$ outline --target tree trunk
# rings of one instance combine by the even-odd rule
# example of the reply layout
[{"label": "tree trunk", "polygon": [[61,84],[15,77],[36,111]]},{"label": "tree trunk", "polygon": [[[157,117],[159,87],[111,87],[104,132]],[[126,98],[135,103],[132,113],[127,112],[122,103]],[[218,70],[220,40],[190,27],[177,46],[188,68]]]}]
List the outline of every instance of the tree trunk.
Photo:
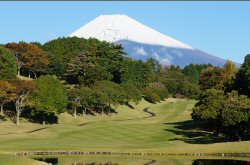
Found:
[{"label": "tree trunk", "polygon": [[16,125],[19,125],[19,118],[20,114],[17,113],[16,120]]},{"label": "tree trunk", "polygon": [[112,114],[111,113],[111,109],[110,102],[109,102],[108,115]]},{"label": "tree trunk", "polygon": [[76,117],[76,108],[74,108],[74,115],[73,113],[75,119]]},{"label": "tree trunk", "polygon": [[3,110],[3,104],[1,104],[0,107],[0,112],[3,116],[4,115]]},{"label": "tree trunk", "polygon": [[240,142],[241,141],[241,137],[239,133],[239,129],[237,128],[236,127],[235,135],[238,141]]},{"label": "tree trunk", "polygon": [[86,116],[86,109],[88,108],[83,108],[82,115],[85,116]]},{"label": "tree trunk", "polygon": [[31,77],[30,72],[29,70],[28,77],[30,78]]},{"label": "tree trunk", "polygon": [[16,113],[16,125],[19,125],[19,121],[21,112],[22,110],[22,105],[23,99],[24,98],[20,97],[15,101]]},{"label": "tree trunk", "polygon": [[17,75],[20,76],[20,67],[17,72]]},{"label": "tree trunk", "polygon": [[102,109],[101,115],[103,115],[104,111],[104,108],[102,106],[101,110]]}]

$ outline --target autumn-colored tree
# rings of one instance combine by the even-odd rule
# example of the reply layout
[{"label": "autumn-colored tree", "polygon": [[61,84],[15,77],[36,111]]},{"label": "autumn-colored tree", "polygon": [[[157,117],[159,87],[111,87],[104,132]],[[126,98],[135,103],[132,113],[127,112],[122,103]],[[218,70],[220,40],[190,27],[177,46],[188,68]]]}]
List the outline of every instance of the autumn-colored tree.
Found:
[{"label": "autumn-colored tree", "polygon": [[37,45],[25,43],[26,42],[21,42],[17,43],[12,43],[6,44],[6,47],[11,49],[15,52],[14,53],[16,59],[16,63],[18,68],[18,75],[20,75],[20,71],[22,67],[28,71],[28,76],[30,77],[31,72],[33,73],[36,78],[36,72],[39,72],[45,68],[45,66],[49,64],[49,61],[47,56],[45,52],[40,48]]},{"label": "autumn-colored tree", "polygon": [[229,84],[233,82],[230,81],[234,78],[235,78],[235,77],[237,70],[236,66],[232,61],[228,60],[227,61],[223,67],[222,76],[222,81],[223,85]]},{"label": "autumn-colored tree", "polygon": [[27,98],[31,92],[33,92],[36,88],[32,81],[29,81],[17,79],[12,79],[14,80],[9,80],[9,83],[15,87],[14,93],[15,93],[14,99],[13,100],[15,104],[16,114],[16,124],[19,125],[19,120],[20,116],[23,111],[25,105],[25,101],[27,101]]},{"label": "autumn-colored tree", "polygon": [[0,83],[0,113],[3,114],[4,114],[3,112],[3,108],[4,104],[14,100],[15,96],[14,90],[15,92],[15,87],[7,81],[3,80],[1,80]]},{"label": "autumn-colored tree", "polygon": [[209,67],[207,68],[202,70],[201,72],[199,81],[200,89],[203,90],[214,88],[217,89],[222,89],[223,85],[222,81],[223,69],[218,67]]}]

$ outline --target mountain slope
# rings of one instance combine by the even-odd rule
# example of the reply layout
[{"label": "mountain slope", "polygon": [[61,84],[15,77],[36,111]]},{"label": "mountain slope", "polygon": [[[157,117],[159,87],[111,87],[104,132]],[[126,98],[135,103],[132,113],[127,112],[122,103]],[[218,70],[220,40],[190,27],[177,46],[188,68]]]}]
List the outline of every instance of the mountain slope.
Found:
[{"label": "mountain slope", "polygon": [[76,31],[69,35],[71,37],[75,36],[81,38],[96,38],[103,41],[113,42],[117,43],[122,44],[125,50],[131,58],[145,60],[148,58],[152,57],[158,60],[161,64],[165,65],[169,65],[171,64],[183,66],[187,65],[191,63],[195,63],[200,64],[209,63],[220,66],[224,65],[225,60],[208,54],[192,47],[182,42],[160,33],[151,28],[144,25],[129,17],[125,15],[101,15]]}]

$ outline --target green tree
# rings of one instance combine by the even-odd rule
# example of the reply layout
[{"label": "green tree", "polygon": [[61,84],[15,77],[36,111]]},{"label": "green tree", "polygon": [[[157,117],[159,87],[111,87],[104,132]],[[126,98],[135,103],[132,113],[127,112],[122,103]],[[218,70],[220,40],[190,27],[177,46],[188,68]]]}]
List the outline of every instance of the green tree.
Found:
[{"label": "green tree", "polygon": [[78,76],[78,80],[80,84],[85,84],[83,85],[89,86],[93,85],[95,82],[104,80],[111,81],[113,79],[113,75],[111,73],[104,69],[100,66],[96,65],[98,66],[93,66],[89,68],[88,69],[85,73],[85,74],[81,76],[81,75]]},{"label": "green tree", "polygon": [[139,88],[142,88],[146,86],[151,82],[152,82],[154,78],[154,74],[151,67],[150,68],[149,64],[145,63],[140,60],[134,60],[130,58],[125,58],[121,69],[121,79],[123,83],[131,83],[135,85]]},{"label": "green tree", "polygon": [[79,76],[82,77],[86,76],[87,71],[89,71],[90,67],[93,67],[94,65],[93,59],[91,59],[91,55],[90,52],[84,51],[74,57],[73,58],[68,64],[66,71],[66,72],[65,76],[68,77],[68,81],[72,81],[78,83],[79,83]]},{"label": "green tree", "polygon": [[233,89],[238,91],[240,94],[247,95],[249,98],[250,96],[250,54],[246,55],[244,62],[239,70],[236,75],[235,81],[233,85]]},{"label": "green tree", "polygon": [[[33,96],[35,103],[33,113],[33,115],[38,114],[44,115],[43,116],[43,117],[52,112],[56,113],[57,114],[61,113],[65,111],[67,106],[68,100],[66,89],[59,80],[55,77],[48,75],[44,76],[42,76],[35,80],[35,83],[37,87],[37,90]],[[45,121],[42,122],[45,124]]]},{"label": "green tree", "polygon": [[83,86],[81,86],[78,91],[80,104],[82,109],[83,115],[85,116],[87,112],[88,109],[89,111],[93,109],[95,106],[95,98],[93,96],[93,90],[91,88]]},{"label": "green tree", "polygon": [[116,105],[125,103],[126,93],[125,93],[120,85],[113,82],[107,81],[99,81],[94,84],[93,89],[95,92],[98,97],[99,95],[99,102],[101,106],[101,113],[103,116],[105,106],[108,106],[107,113],[110,114],[111,106],[112,105]]},{"label": "green tree", "polygon": [[[73,70],[78,70],[80,67],[82,71],[87,68],[86,64],[88,64],[86,60],[91,60],[91,63],[100,68],[105,72],[109,73],[112,77],[112,81],[120,82],[120,69],[124,54],[123,49],[120,45],[103,41],[98,41],[100,40],[89,38],[91,39],[86,39],[74,37],[70,37],[66,38],[60,38],[49,42],[44,44],[43,49],[49,52],[51,64],[50,63],[51,73],[55,74],[60,77],[63,77],[67,70],[67,69],[71,70],[74,65]],[[80,57],[82,52],[88,52],[87,58],[84,59],[84,56]],[[79,76],[84,77],[81,72]],[[69,68],[69,63],[71,68]],[[86,75],[88,74],[86,70]]]},{"label": "green tree", "polygon": [[226,99],[224,95],[224,92],[219,90],[213,89],[207,89],[206,91],[202,92],[199,98],[198,97],[198,102],[196,103],[192,113],[191,115],[194,120],[198,120],[205,121],[208,123],[209,123],[210,128],[212,128],[215,134],[219,135],[218,134],[222,127],[221,118],[221,112],[223,109],[225,105],[225,101]]},{"label": "green tree", "polygon": [[184,67],[182,73],[183,71],[184,76],[185,75],[193,81],[198,84],[199,83],[200,75],[200,74],[202,70],[213,66],[210,64],[191,64],[189,65]]},{"label": "green tree", "polygon": [[227,136],[233,138],[237,138],[237,140],[241,140],[242,137],[246,137],[249,135],[250,115],[250,99],[243,95],[238,95],[238,91],[233,91],[224,95],[223,91],[212,89],[208,89],[201,94],[197,103],[193,109],[192,116],[193,119],[196,120],[204,121],[208,123],[207,127],[213,130],[216,135],[220,132],[225,134]]},{"label": "green tree", "polygon": [[141,89],[137,88],[137,86],[136,86],[132,83],[128,82],[126,83],[122,83],[121,86],[122,87],[124,92],[126,93],[125,100],[125,104],[129,104],[130,101],[135,102],[137,104],[141,101],[142,97],[142,94]]},{"label": "green tree", "polygon": [[73,113],[74,118],[76,118],[77,114],[77,109],[80,105],[80,101],[79,90],[78,88],[73,88],[69,90],[68,93],[68,99],[71,109],[72,107]]},{"label": "green tree", "polygon": [[161,98],[158,93],[158,90],[154,88],[148,86],[147,88],[146,86],[143,90],[143,96],[146,101],[153,103],[160,102],[161,100]]},{"label": "green tree", "polygon": [[242,136],[244,136],[244,134],[250,133],[248,129],[249,128],[250,116],[250,99],[246,97],[248,96],[242,95],[238,95],[238,92],[236,91],[231,91],[233,92],[227,94],[226,99],[227,97],[226,102],[223,109],[222,110],[221,114],[222,118],[222,125],[227,128],[227,133],[234,136],[239,140],[241,140]]},{"label": "green tree", "polygon": [[202,70],[201,73],[199,83],[201,91],[202,90],[210,89],[212,88],[219,89],[223,89],[223,80],[222,82],[223,74],[223,69],[218,67],[209,67],[207,68]]},{"label": "green tree", "polygon": [[0,46],[0,80],[5,79],[11,79],[16,77],[17,68],[14,56],[13,54],[14,54],[13,52],[7,49],[2,46]]}]

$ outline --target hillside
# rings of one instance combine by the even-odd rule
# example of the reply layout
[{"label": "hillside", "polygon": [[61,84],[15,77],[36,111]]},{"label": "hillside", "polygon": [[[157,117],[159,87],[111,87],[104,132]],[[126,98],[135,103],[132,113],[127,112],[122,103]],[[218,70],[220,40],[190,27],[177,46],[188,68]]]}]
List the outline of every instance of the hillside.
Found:
[{"label": "hillside", "polygon": [[190,117],[191,110],[195,102],[192,100],[182,100],[168,99],[160,104],[151,104],[145,101],[140,102],[138,105],[133,105],[135,109],[132,109],[126,106],[118,106],[118,114],[113,113],[111,116],[106,115],[104,116],[99,115],[95,116],[79,116],[75,119],[71,115],[64,113],[59,116],[59,124],[47,125],[45,126],[38,124],[22,121],[19,127],[10,121],[6,121],[0,124],[1,133],[0,136],[0,153],[9,153],[25,151],[64,151],[68,150],[87,151],[103,151],[126,152],[154,152],[177,153],[197,153],[202,152],[206,153],[217,152],[249,152],[249,141],[237,142],[229,142],[224,137],[214,138],[211,132],[202,131],[198,129],[198,125],[194,124]]}]

